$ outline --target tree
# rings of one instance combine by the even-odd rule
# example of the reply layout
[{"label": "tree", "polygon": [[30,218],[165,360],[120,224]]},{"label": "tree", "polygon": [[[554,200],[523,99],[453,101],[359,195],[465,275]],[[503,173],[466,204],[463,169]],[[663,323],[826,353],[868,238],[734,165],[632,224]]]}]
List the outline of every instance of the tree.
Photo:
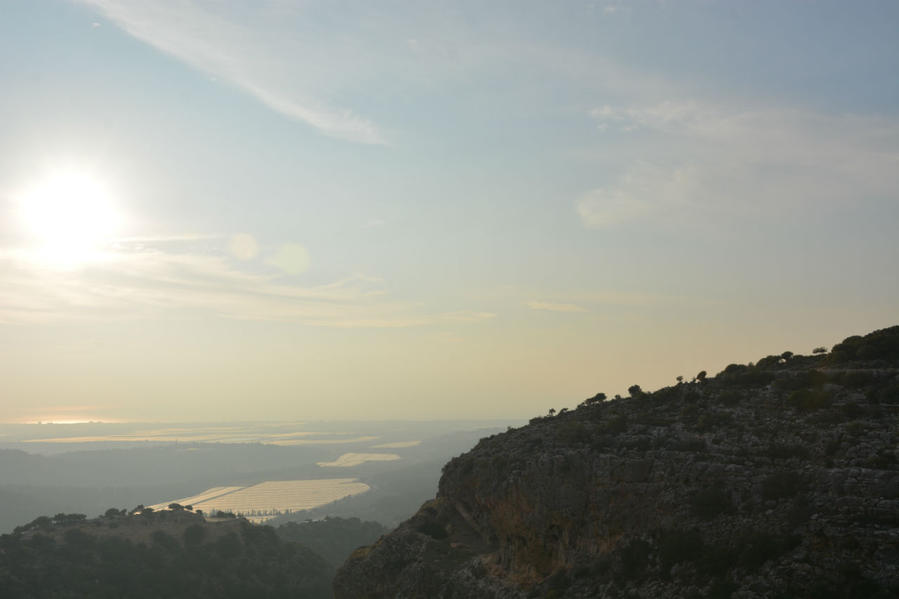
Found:
[{"label": "tree", "polygon": [[812,351],[813,354],[822,354],[827,352],[826,348],[822,346],[818,346],[820,347],[815,347]]},{"label": "tree", "polygon": [[32,529],[47,530],[51,528],[52,522],[51,518],[47,516],[39,516],[31,522],[25,526],[25,529]]},{"label": "tree", "polygon": [[183,539],[186,546],[194,547],[200,544],[206,535],[206,528],[200,524],[194,524],[184,529]]},{"label": "tree", "polygon": [[684,379],[684,377],[682,376],[678,376],[677,375],[676,380],[678,384],[682,384]]},{"label": "tree", "polygon": [[707,372],[705,370],[701,370],[696,376],[696,380],[701,383],[705,380],[707,376]]},{"label": "tree", "polygon": [[175,502],[168,504],[168,509],[172,511],[182,511],[186,508],[180,504],[176,502]]},{"label": "tree", "polygon": [[64,525],[71,524],[84,521],[87,519],[85,514],[74,513],[68,514],[63,513],[59,513],[54,515],[52,519],[55,524],[60,525]]},{"label": "tree", "polygon": [[634,384],[627,389],[628,393],[633,398],[643,395],[643,392],[640,386],[636,384]]},{"label": "tree", "polygon": [[600,392],[591,397],[584,401],[584,405],[593,405],[605,401],[607,397],[605,393]]}]

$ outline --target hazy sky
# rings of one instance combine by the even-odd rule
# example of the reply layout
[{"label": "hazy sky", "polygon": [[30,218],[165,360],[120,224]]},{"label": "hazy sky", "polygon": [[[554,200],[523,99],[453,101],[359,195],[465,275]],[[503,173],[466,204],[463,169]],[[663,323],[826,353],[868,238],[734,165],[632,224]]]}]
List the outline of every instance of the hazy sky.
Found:
[{"label": "hazy sky", "polygon": [[599,390],[616,394],[635,382],[647,389],[789,348],[797,353],[899,322],[899,3],[889,1],[391,2],[0,0],[0,420],[126,419],[157,420],[526,417],[578,403]]}]

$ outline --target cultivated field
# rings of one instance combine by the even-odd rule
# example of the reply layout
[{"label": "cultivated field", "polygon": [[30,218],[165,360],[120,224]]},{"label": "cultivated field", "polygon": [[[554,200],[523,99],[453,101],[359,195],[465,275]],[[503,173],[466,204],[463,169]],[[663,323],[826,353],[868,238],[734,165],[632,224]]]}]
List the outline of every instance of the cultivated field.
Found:
[{"label": "cultivated field", "polygon": [[414,447],[420,445],[421,441],[419,440],[412,441],[404,441],[384,443],[372,446],[372,448],[382,448],[387,449],[394,448],[392,449],[407,448]]},{"label": "cultivated field", "polygon": [[340,457],[333,461],[318,462],[317,465],[321,467],[350,467],[359,465],[371,461],[391,461],[400,459],[399,455],[391,453],[343,453]]},{"label": "cultivated field", "polygon": [[246,487],[215,487],[193,496],[151,506],[155,509],[163,509],[173,502],[203,510],[207,515],[217,511],[231,512],[244,516],[253,521],[260,522],[278,515],[317,507],[348,496],[360,494],[369,490],[368,485],[351,478],[338,478],[336,479],[323,479],[280,481],[269,481]]}]

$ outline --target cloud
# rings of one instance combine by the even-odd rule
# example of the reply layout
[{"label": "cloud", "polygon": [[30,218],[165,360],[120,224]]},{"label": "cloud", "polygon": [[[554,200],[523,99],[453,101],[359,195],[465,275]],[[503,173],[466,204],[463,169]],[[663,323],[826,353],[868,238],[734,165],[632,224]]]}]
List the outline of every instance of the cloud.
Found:
[{"label": "cloud", "polygon": [[597,291],[575,295],[571,297],[578,302],[609,306],[650,307],[668,304],[682,304],[686,303],[708,305],[710,301],[706,298],[700,299],[689,297],[641,292],[613,291]]},{"label": "cloud", "polygon": [[429,312],[420,304],[390,299],[379,278],[356,274],[326,284],[302,286],[285,281],[280,275],[235,268],[227,256],[191,253],[178,245],[179,251],[167,250],[164,243],[156,247],[135,243],[121,244],[102,261],[83,266],[77,270],[61,271],[44,268],[23,251],[1,251],[0,259],[0,323],[35,324],[43,323],[149,319],[175,314],[183,316],[215,316],[227,319],[278,321],[317,326],[347,328],[361,327],[374,328],[423,326],[447,322],[474,323],[489,319],[493,314],[481,312]]},{"label": "cloud", "polygon": [[558,303],[539,301],[527,301],[527,305],[531,310],[536,310],[571,313],[579,313],[586,312],[588,311],[584,308],[575,304],[567,303]]},{"label": "cloud", "polygon": [[276,267],[288,274],[295,275],[305,272],[309,268],[310,258],[308,252],[302,245],[295,243],[287,243],[280,246],[278,250],[271,256],[266,259],[266,263]]},{"label": "cloud", "polygon": [[693,101],[679,101],[667,100],[655,104],[624,107],[614,107],[610,105],[604,105],[594,108],[589,111],[590,116],[600,125],[603,130],[616,126],[625,131],[632,131],[642,128],[671,131],[678,129],[684,130],[690,128],[695,130],[698,123],[713,121],[721,118],[719,111],[709,107],[704,109],[697,103]]},{"label": "cloud", "polygon": [[457,311],[453,312],[447,312],[439,314],[436,318],[446,321],[459,322],[477,322],[489,320],[495,317],[495,314],[490,312],[474,311]]},{"label": "cloud", "polygon": [[666,100],[661,102],[620,107],[601,105],[588,112],[603,136],[614,136],[616,154],[600,156],[607,172],[618,172],[617,179],[587,191],[575,200],[575,210],[585,228],[600,229],[632,221],[672,220],[681,223],[686,219],[739,218],[777,213],[779,218],[800,217],[809,210],[854,204],[869,198],[896,198],[899,187],[899,121],[891,118],[825,114],[788,108],[750,107],[707,102]]},{"label": "cloud", "polygon": [[647,211],[645,204],[641,199],[631,196],[626,189],[614,187],[612,188],[598,188],[586,193],[577,203],[577,211],[584,225],[590,228],[600,228],[627,221],[642,215]]},{"label": "cloud", "polygon": [[593,189],[586,193],[577,201],[576,210],[582,222],[587,228],[600,229],[642,218],[651,214],[658,214],[664,204],[670,209],[689,202],[691,188],[694,184],[690,169],[685,168],[668,170],[647,164],[638,163],[625,173],[618,182],[610,186]]},{"label": "cloud", "polygon": [[239,7],[197,0],[182,0],[175,2],[146,2],[142,0],[79,0],[98,10],[106,18],[140,40],[217,79],[224,80],[254,97],[270,108],[292,119],[306,123],[328,136],[365,144],[385,144],[386,140],[378,125],[346,108],[332,106],[320,98],[338,91],[326,86],[320,71],[327,68],[323,63],[328,56],[316,56],[315,49],[302,44],[303,39],[279,26],[279,22],[290,15],[275,2],[257,6],[253,20],[242,14]]}]

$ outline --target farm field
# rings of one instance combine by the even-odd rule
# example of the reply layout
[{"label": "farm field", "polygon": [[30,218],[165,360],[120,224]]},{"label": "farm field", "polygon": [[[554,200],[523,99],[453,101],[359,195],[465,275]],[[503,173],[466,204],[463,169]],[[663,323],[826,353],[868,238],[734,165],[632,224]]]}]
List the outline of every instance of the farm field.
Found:
[{"label": "farm field", "polygon": [[216,511],[231,512],[241,515],[254,522],[262,522],[277,515],[314,508],[346,497],[363,493],[369,490],[369,486],[353,478],[336,478],[330,479],[290,480],[286,481],[268,481],[245,487],[214,487],[195,495],[151,506],[155,509],[165,509],[169,503],[178,503],[182,505],[192,505],[195,509],[202,509],[207,515]]},{"label": "farm field", "polygon": [[360,465],[366,462],[375,461],[391,461],[400,459],[399,455],[392,453],[344,453],[338,459],[331,461],[316,462],[319,467],[351,467]]},{"label": "farm field", "polygon": [[417,446],[421,444],[421,440],[415,440],[413,441],[403,441],[384,443],[372,446],[372,448],[387,449],[393,449],[408,448]]}]

